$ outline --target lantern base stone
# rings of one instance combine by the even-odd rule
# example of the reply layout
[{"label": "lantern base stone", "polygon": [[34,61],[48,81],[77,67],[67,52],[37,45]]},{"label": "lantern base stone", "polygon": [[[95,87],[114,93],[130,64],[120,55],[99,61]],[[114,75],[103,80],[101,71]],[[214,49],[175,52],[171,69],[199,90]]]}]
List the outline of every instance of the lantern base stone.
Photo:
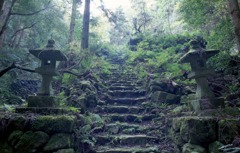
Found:
[{"label": "lantern base stone", "polygon": [[219,108],[223,108],[225,107],[224,104],[224,99],[222,98],[207,98],[205,99],[191,100],[190,104],[194,111],[198,112],[202,110],[215,109]]},{"label": "lantern base stone", "polygon": [[55,97],[51,96],[41,96],[37,95],[39,96],[29,96],[27,100],[28,102],[28,107],[57,107],[57,105],[55,101]]}]

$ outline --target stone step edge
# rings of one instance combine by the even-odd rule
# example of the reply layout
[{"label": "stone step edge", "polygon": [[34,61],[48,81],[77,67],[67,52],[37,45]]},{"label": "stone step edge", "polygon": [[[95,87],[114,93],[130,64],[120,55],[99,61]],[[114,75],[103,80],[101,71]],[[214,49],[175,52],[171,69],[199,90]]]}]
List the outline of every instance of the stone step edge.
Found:
[{"label": "stone step edge", "polygon": [[136,152],[143,153],[158,152],[159,150],[157,146],[151,146],[147,147],[143,146],[128,146],[130,147],[123,146],[115,147],[111,146],[107,146],[105,147],[99,147],[95,149],[96,153],[115,153],[113,152],[120,153],[131,153]]}]

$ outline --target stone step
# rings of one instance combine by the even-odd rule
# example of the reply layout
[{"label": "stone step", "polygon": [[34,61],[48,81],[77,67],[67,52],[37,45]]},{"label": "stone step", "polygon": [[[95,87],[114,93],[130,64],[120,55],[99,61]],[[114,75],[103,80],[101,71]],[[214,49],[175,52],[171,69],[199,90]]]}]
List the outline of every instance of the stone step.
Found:
[{"label": "stone step", "polygon": [[140,105],[141,103],[146,101],[146,97],[140,97],[138,98],[118,98],[108,99],[107,102],[108,104],[112,104],[127,105]]},{"label": "stone step", "polygon": [[123,113],[121,114],[125,113],[134,114],[142,113],[144,112],[144,108],[135,106],[121,106],[107,105],[109,106],[104,106],[100,108],[102,109],[99,109],[97,113],[121,113],[119,114]]},{"label": "stone step", "polygon": [[120,134],[118,133],[127,134],[141,134],[146,133],[150,128],[151,130],[151,126],[147,124],[135,124],[124,122],[117,122],[113,123],[110,123],[105,125],[104,131],[108,132],[106,133],[115,134]]},{"label": "stone step", "polygon": [[114,97],[124,97],[122,98],[127,97],[125,98],[129,97],[127,98],[134,97],[138,97],[145,96],[146,92],[145,90],[135,90],[137,91],[129,90],[120,91],[122,90],[116,90],[114,91],[108,91],[108,94]]},{"label": "stone step", "polygon": [[134,82],[139,82],[137,80],[139,79],[135,77],[130,77],[116,76],[110,76],[107,82],[110,83],[115,83],[120,81],[121,82],[131,82],[129,81]]},{"label": "stone step", "polygon": [[113,122],[117,122],[115,121],[122,122],[136,123],[140,123],[148,121],[152,121],[156,116],[157,115],[151,114],[124,114],[113,113],[111,114],[105,114],[101,115],[106,121]]},{"label": "stone step", "polygon": [[144,135],[111,135],[105,134],[107,135],[95,135],[96,143],[96,145],[109,145],[107,144],[116,145],[139,145],[154,144],[158,142],[158,138],[156,137],[149,136],[142,134]]},{"label": "stone step", "polygon": [[132,90],[136,89],[135,86],[111,86],[110,85],[109,90]]},{"label": "stone step", "polygon": [[111,146],[108,146],[104,147],[100,147],[95,150],[96,152],[97,153],[158,153],[160,152],[157,146],[146,146],[148,147],[140,146],[128,146],[130,147],[126,146],[116,147]]},{"label": "stone step", "polygon": [[133,83],[111,83],[111,86],[130,86],[135,87],[137,85]]}]

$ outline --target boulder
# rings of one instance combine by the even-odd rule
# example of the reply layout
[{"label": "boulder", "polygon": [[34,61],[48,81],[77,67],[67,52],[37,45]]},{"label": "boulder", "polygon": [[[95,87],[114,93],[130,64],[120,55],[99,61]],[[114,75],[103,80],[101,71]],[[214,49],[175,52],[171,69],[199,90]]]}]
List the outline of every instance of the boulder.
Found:
[{"label": "boulder", "polygon": [[70,134],[63,133],[60,133],[53,135],[48,142],[44,147],[44,151],[48,152],[57,150],[62,149],[67,149],[72,147],[73,146],[73,142]]},{"label": "boulder", "polygon": [[160,103],[175,104],[179,104],[180,102],[180,96],[178,95],[176,95],[162,91],[156,91],[151,94],[150,95],[151,101],[154,102]]},{"label": "boulder", "polygon": [[10,135],[8,139],[9,144],[13,146],[15,146],[17,144],[21,137],[24,133],[21,131],[13,131]]},{"label": "boulder", "polygon": [[188,142],[192,144],[200,145],[203,146],[207,146],[211,143],[217,140],[217,121],[215,118],[207,117],[178,117],[180,118],[175,118],[172,120],[172,124],[171,135],[173,140],[177,145],[181,147],[184,144]]},{"label": "boulder", "polygon": [[209,153],[220,153],[219,148],[223,146],[223,144],[221,142],[217,141],[214,142],[209,145]]},{"label": "boulder", "polygon": [[76,117],[72,116],[63,115],[59,115],[57,116],[40,116],[35,120],[34,121],[31,128],[35,131],[41,131],[45,132],[49,134],[58,133],[72,133],[73,131],[73,129],[76,123]]},{"label": "boulder", "polygon": [[223,119],[225,120],[220,120],[218,124],[219,125],[218,128],[219,128],[218,131],[219,131],[218,136],[218,140],[223,143],[226,144],[231,144],[234,139],[234,137],[240,133],[240,120],[238,119]]},{"label": "boulder", "polygon": [[159,81],[154,80],[152,81],[151,81],[149,86],[150,92],[160,91],[164,91],[170,93],[180,95],[182,92],[182,87],[180,86],[176,83],[171,80],[167,80],[161,81],[163,80]]},{"label": "boulder", "polygon": [[27,131],[27,132],[23,134],[18,142],[15,146],[14,148],[15,148],[17,153],[28,153],[37,152],[37,149],[42,146],[48,141],[49,137],[46,133],[39,131],[35,132],[31,131]]},{"label": "boulder", "polygon": [[0,153],[14,153],[13,149],[6,141],[2,140],[0,142]]}]

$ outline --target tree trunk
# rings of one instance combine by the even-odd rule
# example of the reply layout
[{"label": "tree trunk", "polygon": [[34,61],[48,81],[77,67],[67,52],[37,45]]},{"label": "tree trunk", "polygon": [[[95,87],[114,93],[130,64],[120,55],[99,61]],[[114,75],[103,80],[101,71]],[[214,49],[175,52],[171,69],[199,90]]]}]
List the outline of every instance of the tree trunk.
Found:
[{"label": "tree trunk", "polygon": [[69,33],[68,44],[69,44],[73,41],[74,35],[75,26],[75,22],[77,10],[77,2],[80,0],[73,0],[72,5],[72,12],[71,16],[70,29]]},{"label": "tree trunk", "polygon": [[0,17],[2,14],[2,10],[4,2],[4,0],[1,0],[0,3]]},{"label": "tree trunk", "polygon": [[238,0],[228,0],[228,3],[230,14],[232,21],[235,33],[235,35],[237,42],[238,49],[240,52],[240,11],[239,7]]},{"label": "tree trunk", "polygon": [[89,34],[89,30],[90,14],[90,0],[85,0],[85,6],[84,10],[83,23],[82,34],[81,45],[81,49],[88,49]]},{"label": "tree trunk", "polygon": [[16,1],[17,0],[6,0],[4,3],[2,8],[3,8],[1,13],[0,20],[0,37],[1,37],[6,29],[8,20],[9,20],[11,14],[11,10],[13,6]]}]

